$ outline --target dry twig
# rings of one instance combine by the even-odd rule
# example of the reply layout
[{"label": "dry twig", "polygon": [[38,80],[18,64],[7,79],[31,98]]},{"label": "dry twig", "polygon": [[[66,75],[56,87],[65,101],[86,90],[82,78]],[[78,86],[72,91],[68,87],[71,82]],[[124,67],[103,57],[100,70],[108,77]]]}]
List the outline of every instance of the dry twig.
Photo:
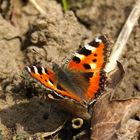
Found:
[{"label": "dry twig", "polygon": [[140,0],[137,0],[137,1],[132,10],[128,18],[121,31],[115,44],[112,51],[111,55],[109,59],[110,61],[106,66],[106,72],[109,72],[115,68],[117,63],[116,62],[121,56],[126,43],[135,24],[140,16]]}]

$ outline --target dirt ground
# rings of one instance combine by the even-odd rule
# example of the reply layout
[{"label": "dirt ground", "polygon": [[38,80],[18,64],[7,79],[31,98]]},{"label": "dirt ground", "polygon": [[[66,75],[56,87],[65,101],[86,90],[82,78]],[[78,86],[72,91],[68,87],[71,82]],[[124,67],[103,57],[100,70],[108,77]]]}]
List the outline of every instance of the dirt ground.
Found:
[{"label": "dirt ground", "polygon": [[[108,0],[104,1],[100,0],[74,1],[75,0],[69,2],[69,6],[70,10],[64,11],[60,1],[48,0],[36,1],[44,11],[45,15],[40,14],[33,4],[28,1],[20,0],[7,1],[3,0],[0,3],[0,12],[1,10],[0,19],[0,139],[4,140],[19,139],[29,139],[29,137],[40,132],[44,132],[53,131],[62,124],[67,116],[60,108],[33,95],[35,92],[30,87],[26,88],[23,78],[24,68],[28,65],[40,63],[46,67],[51,67],[54,61],[61,65],[63,64],[66,58],[70,58],[73,52],[82,44],[87,40],[89,40],[98,35],[103,34],[107,34],[110,39],[111,45],[112,47],[118,36],[119,33],[134,5],[135,0],[112,0]],[[126,45],[127,46],[120,61],[121,61],[125,70],[125,76],[115,93],[113,99],[122,100],[133,98],[137,98],[135,99],[129,100],[129,105],[133,104],[132,110],[135,110],[135,118],[132,117],[134,113],[128,114],[129,118],[134,119],[136,124],[134,128],[130,130],[127,124],[118,131],[116,138],[107,137],[106,139],[120,139],[125,138],[126,140],[133,139],[137,140],[140,139],[140,100],[139,102],[140,89],[140,19],[136,24]],[[106,138],[104,134],[102,138],[98,138],[100,133],[96,134],[96,127],[93,135],[98,139]],[[116,103],[110,106],[116,107],[119,104],[115,102]],[[48,113],[47,118],[43,117],[46,112]],[[103,103],[105,111],[108,111],[106,105],[106,109]],[[102,106],[97,104],[98,109]],[[130,133],[133,129],[136,132]],[[95,122],[98,117],[95,116]]]}]

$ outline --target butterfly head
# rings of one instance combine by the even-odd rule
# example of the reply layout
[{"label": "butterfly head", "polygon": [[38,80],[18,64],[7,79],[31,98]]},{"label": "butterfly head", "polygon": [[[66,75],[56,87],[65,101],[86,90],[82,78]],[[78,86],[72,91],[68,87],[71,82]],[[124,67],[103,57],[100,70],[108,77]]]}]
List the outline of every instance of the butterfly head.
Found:
[{"label": "butterfly head", "polygon": [[53,61],[52,68],[55,74],[57,81],[57,82],[61,82],[62,83],[66,81],[67,81],[67,77],[65,72],[59,65],[54,62]]}]

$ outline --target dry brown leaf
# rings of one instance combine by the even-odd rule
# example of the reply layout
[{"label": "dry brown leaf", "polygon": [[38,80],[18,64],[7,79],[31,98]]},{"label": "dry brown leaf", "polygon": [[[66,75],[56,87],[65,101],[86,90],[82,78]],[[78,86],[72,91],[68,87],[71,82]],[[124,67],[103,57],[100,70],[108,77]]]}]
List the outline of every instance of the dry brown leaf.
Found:
[{"label": "dry brown leaf", "polygon": [[103,96],[102,97],[95,105],[93,109],[94,109],[94,112],[91,124],[92,128],[92,130],[91,139],[98,140],[123,140],[135,139],[137,140],[139,138],[140,128],[140,116],[138,116],[138,114],[140,111],[140,100],[138,99],[131,99],[124,101],[109,101],[110,96],[111,95],[107,94]]}]

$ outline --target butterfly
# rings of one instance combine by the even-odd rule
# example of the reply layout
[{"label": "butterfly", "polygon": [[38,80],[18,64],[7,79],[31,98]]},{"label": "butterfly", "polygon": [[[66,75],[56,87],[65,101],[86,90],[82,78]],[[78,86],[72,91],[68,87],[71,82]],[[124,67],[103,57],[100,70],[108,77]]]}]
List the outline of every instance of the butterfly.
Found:
[{"label": "butterfly", "polygon": [[[67,107],[68,107],[71,111],[73,107],[75,110],[77,105],[78,106],[77,108],[82,110],[81,107],[85,109],[86,108],[87,109],[89,105],[93,103],[103,92],[105,87],[106,79],[106,74],[104,70],[107,62],[108,56],[109,43],[108,42],[106,36],[102,35],[97,37],[90,42],[86,44],[81,48],[77,51],[74,54],[67,64],[66,64],[61,67],[58,64],[54,63],[52,69],[45,68],[42,66],[27,66],[26,68],[32,77],[36,79],[44,85],[47,89],[51,90],[51,93],[48,93],[47,96],[52,99],[57,101],[58,103],[61,99],[63,100],[62,104]],[[67,106],[66,102],[70,102]]]}]

